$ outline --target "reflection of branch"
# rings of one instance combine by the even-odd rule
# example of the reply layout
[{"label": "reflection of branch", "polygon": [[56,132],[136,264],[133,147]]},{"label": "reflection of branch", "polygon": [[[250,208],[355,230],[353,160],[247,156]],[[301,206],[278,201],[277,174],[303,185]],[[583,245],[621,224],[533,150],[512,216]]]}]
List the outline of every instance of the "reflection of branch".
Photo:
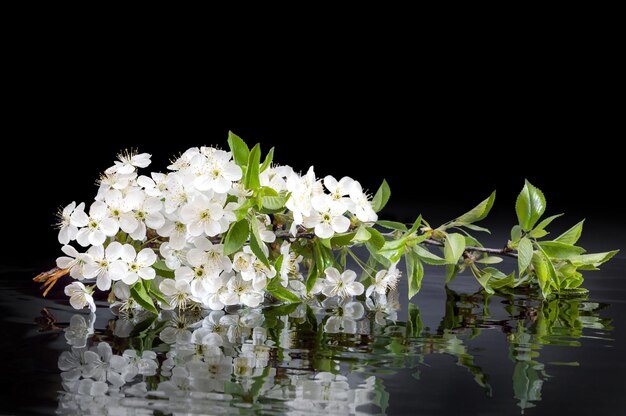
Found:
[{"label": "reflection of branch", "polygon": [[43,308],[40,312],[41,316],[34,319],[34,320],[40,327],[39,332],[45,332],[53,330],[59,330],[64,329],[56,325],[56,318],[46,309],[48,308]]}]

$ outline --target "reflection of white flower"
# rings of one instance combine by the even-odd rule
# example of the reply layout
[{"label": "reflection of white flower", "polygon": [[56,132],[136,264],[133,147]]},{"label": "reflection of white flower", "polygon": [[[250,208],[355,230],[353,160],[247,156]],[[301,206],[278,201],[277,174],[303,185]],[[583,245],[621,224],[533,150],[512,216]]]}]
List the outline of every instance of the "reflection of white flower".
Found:
[{"label": "reflection of white flower", "polygon": [[325,270],[326,279],[324,281],[325,286],[322,290],[322,292],[325,296],[330,297],[338,296],[344,298],[355,296],[362,294],[364,290],[363,284],[355,281],[357,276],[355,272],[351,270],[347,270],[340,274],[338,270],[333,267],[330,267]]},{"label": "reflection of white flower", "polygon": [[388,319],[395,322],[397,319],[397,312],[394,308],[392,303],[387,301],[387,295],[382,295],[376,294],[372,297],[368,297],[366,300],[366,305],[369,310],[373,312],[375,317],[375,321],[378,325],[383,326],[386,324],[386,320]]},{"label": "reflection of white flower", "polygon": [[357,321],[363,317],[364,313],[363,305],[359,302],[350,302],[343,304],[332,305],[332,299],[327,299],[324,303],[324,307],[334,306],[333,311],[334,315],[329,317],[325,324],[324,328],[327,333],[344,333],[355,334],[357,331]]},{"label": "reflection of white flower", "polygon": [[145,376],[150,376],[155,375],[158,367],[156,352],[145,350],[140,353],[134,350],[130,349],[123,352],[123,356],[128,362],[129,367],[136,367],[130,372]]},{"label": "reflection of white flower", "polygon": [[69,326],[63,330],[68,344],[74,347],[81,348],[86,346],[86,342],[89,336],[94,334],[94,328],[95,314],[89,314],[89,323],[87,323],[82,315],[75,314],[71,317]]},{"label": "reflection of white flower", "polygon": [[92,296],[93,290],[85,287],[82,283],[78,282],[73,282],[64,288],[64,293],[70,297],[70,303],[73,308],[78,309],[82,309],[88,305],[92,313],[96,311],[96,307]]},{"label": "reflection of white flower", "polygon": [[[125,377],[130,369],[126,358],[113,354],[110,345],[105,342],[101,342],[95,347],[84,353],[85,363],[86,363],[84,377],[103,382],[106,381],[117,388],[121,386],[126,382]],[[136,375],[131,373],[131,379]]]}]

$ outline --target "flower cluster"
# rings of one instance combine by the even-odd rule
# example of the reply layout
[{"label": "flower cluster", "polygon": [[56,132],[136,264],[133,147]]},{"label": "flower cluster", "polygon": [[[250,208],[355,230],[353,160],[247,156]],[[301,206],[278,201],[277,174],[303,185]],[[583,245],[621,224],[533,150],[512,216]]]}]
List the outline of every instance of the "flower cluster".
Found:
[{"label": "flower cluster", "polygon": [[[323,268],[316,269],[314,279],[308,282],[301,264],[305,257],[311,257],[311,247],[297,241],[300,234],[313,235],[329,247],[335,236],[352,236],[357,228],[374,222],[378,219],[370,198],[358,181],[345,177],[338,180],[331,176],[318,180],[312,167],[303,175],[288,166],[272,164],[271,155],[261,164],[258,145],[251,151],[234,135],[236,141],[229,152],[211,147],[190,148],[168,165],[168,173],[139,174],[139,168],[145,168],[152,162],[149,154],[124,153],[101,177],[95,201],[88,205],[72,202],[59,213],[59,238],[64,256],[57,258],[57,265],[77,281],[65,288],[72,306],[79,309],[88,306],[95,312],[94,287],[84,285],[93,282],[100,291],[113,290],[117,304],[154,309],[186,308],[196,304],[215,311],[230,305],[259,306],[269,293],[279,300],[292,301],[319,294],[343,299],[363,294],[366,289],[352,270],[339,271],[336,264],[326,261]],[[376,291],[382,293],[386,287],[378,281]],[[242,159],[237,156],[243,149],[248,155]]]}]

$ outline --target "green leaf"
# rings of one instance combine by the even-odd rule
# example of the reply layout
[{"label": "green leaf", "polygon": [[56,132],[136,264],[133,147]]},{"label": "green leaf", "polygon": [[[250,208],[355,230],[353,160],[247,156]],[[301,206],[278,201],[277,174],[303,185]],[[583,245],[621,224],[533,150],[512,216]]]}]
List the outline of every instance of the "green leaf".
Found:
[{"label": "green leaf", "polygon": [[489,256],[487,257],[482,258],[476,261],[479,263],[486,264],[496,264],[501,262],[504,260],[500,257],[494,256]]},{"label": "green leaf", "polygon": [[494,289],[499,289],[503,287],[513,287],[515,280],[515,272],[513,272],[508,275],[504,275],[504,273],[492,268],[485,268],[485,271],[491,274],[492,278],[489,281],[489,286]]},{"label": "green leaf", "polygon": [[464,251],[465,247],[465,239],[463,235],[456,233],[451,233],[447,235],[444,245],[444,256],[446,260],[449,264],[453,264],[457,263],[459,259],[462,255]]},{"label": "green leaf", "polygon": [[349,245],[352,240],[353,240],[356,233],[354,232],[348,232],[350,233],[339,234],[335,234],[330,240],[331,246],[334,247],[343,247]]},{"label": "green leaf", "polygon": [[297,309],[298,305],[294,303],[279,305],[267,307],[263,309],[263,316],[268,317],[277,317],[289,315]]},{"label": "green leaf", "polygon": [[312,289],[316,282],[318,275],[317,267],[313,266],[310,269],[309,274],[307,277],[306,281],[306,285],[307,293],[309,293]]},{"label": "green leaf", "polygon": [[416,232],[421,225],[422,223],[422,218],[421,214],[420,214],[409,231],[408,230],[408,234],[410,234]]},{"label": "green leaf", "polygon": [[535,228],[529,233],[528,234],[529,237],[537,239],[537,238],[541,238],[549,234],[545,229],[539,229]]},{"label": "green leaf", "polygon": [[555,219],[562,216],[563,215],[562,213],[560,214],[554,215],[544,219],[535,227],[533,231],[537,230],[543,230]]},{"label": "green leaf", "polygon": [[541,244],[537,244],[537,249],[541,252],[542,258],[545,263],[549,280],[550,287],[548,291],[544,291],[544,289],[542,286],[542,292],[545,297],[549,295],[553,288],[558,291],[560,288],[560,284],[556,270],[552,261],[548,256],[544,250]]},{"label": "green leaf", "polygon": [[175,274],[173,270],[169,269],[165,263],[162,259],[158,259],[152,266],[154,268],[158,275],[167,278],[174,278]]},{"label": "green leaf", "polygon": [[594,269],[598,267],[602,264],[609,260],[619,252],[619,250],[615,250],[610,252],[598,253],[593,253],[581,255],[572,256],[567,260],[581,270]]},{"label": "green leaf", "polygon": [[486,272],[479,269],[472,263],[470,268],[473,274],[479,283],[485,290],[488,294],[493,294],[494,292],[493,288],[490,286],[489,282],[492,277],[491,273]]},{"label": "green leaf", "polygon": [[424,273],[423,266],[416,253],[412,251],[405,252],[405,257],[407,269],[408,285],[408,298],[409,300],[419,292],[421,285]]},{"label": "green leaf", "polygon": [[284,258],[284,257],[281,253],[276,259],[274,263],[274,267],[277,273],[281,273],[280,272]]},{"label": "green leaf", "polygon": [[459,222],[469,224],[480,221],[486,217],[489,213],[494,203],[496,195],[496,191],[493,191],[491,195],[471,210],[464,214],[458,217],[454,222]]},{"label": "green leaf", "polygon": [[462,226],[474,231],[483,232],[487,232],[485,233],[491,234],[490,230],[486,228],[478,226],[474,224],[459,223],[459,226]]},{"label": "green leaf", "polygon": [[167,307],[169,307],[169,303],[162,293],[157,289],[154,287],[150,287],[149,294],[153,297],[158,301],[165,305]]},{"label": "green leaf", "polygon": [[520,277],[524,273],[531,263],[532,258],[533,254],[533,245],[530,239],[525,237],[520,240],[517,248],[518,252],[518,269]]},{"label": "green leaf", "polygon": [[248,215],[249,210],[255,205],[255,200],[253,199],[247,199],[240,207],[234,210],[234,211],[236,218],[237,222],[238,221],[244,218]]},{"label": "green leaf", "polygon": [[253,218],[249,223],[250,227],[250,247],[252,251],[260,261],[268,267],[270,267],[269,262],[262,248],[265,243],[261,240],[256,219]]},{"label": "green leaf", "polygon": [[518,197],[516,203],[516,211],[519,223],[523,230],[531,231],[536,223],[546,210],[546,201],[542,192],[527,181],[526,181],[524,187]]},{"label": "green leaf", "polygon": [[273,160],[274,148],[275,147],[272,147],[266,156],[266,157],[262,165],[261,164],[260,172],[262,172],[269,168]]},{"label": "green leaf", "polygon": [[420,245],[416,245],[413,249],[422,261],[430,265],[442,265],[447,263],[446,260],[432,253],[428,250]]},{"label": "green leaf", "polygon": [[383,227],[388,229],[404,231],[408,231],[408,229],[405,224],[399,222],[383,220],[380,220],[375,223]]},{"label": "green leaf", "polygon": [[535,252],[532,258],[532,263],[534,270],[536,276],[542,292],[544,298],[549,296],[552,292],[551,285],[551,281],[546,258],[541,253]]},{"label": "green leaf", "polygon": [[372,206],[375,212],[381,211],[387,203],[391,194],[389,186],[385,179],[381,185],[375,195],[372,201]]},{"label": "green leaf", "polygon": [[257,190],[260,186],[259,172],[260,166],[260,160],[261,152],[260,145],[257,143],[250,152],[248,159],[247,167],[244,185],[248,189]]},{"label": "green leaf", "polygon": [[566,259],[574,256],[583,254],[585,251],[583,248],[569,244],[564,243],[556,241],[546,241],[537,243],[540,245],[547,257],[551,258]]},{"label": "green leaf", "polygon": [[290,195],[284,196],[261,196],[261,204],[262,208],[275,211],[284,209],[286,203],[289,199]]},{"label": "green leaf", "polygon": [[138,304],[151,313],[158,314],[158,312],[154,304],[152,299],[147,292],[145,288],[140,280],[133,285],[130,289],[131,296]]},{"label": "green leaf", "polygon": [[249,149],[246,143],[238,136],[231,131],[229,131],[228,136],[228,143],[236,164],[242,167],[247,166],[249,155]]},{"label": "green leaf", "polygon": [[229,255],[239,251],[248,239],[249,235],[249,221],[245,218],[237,222],[232,224],[226,236],[224,246],[224,255]]},{"label": "green leaf", "polygon": [[[266,289],[276,298],[282,301],[294,303],[301,302],[301,299],[296,295],[278,283],[279,284],[269,284]],[[279,281],[280,279],[276,280]]]},{"label": "green leaf", "polygon": [[584,220],[583,220],[578,223],[562,234],[554,240],[562,243],[572,245],[576,243],[580,237],[582,232]]},{"label": "green leaf", "polygon": [[511,232],[511,242],[516,243],[521,239],[522,235],[522,228],[518,225],[516,225],[512,227]]},{"label": "green leaf", "polygon": [[370,238],[368,242],[368,244],[372,244],[372,245],[376,250],[380,250],[383,246],[385,244],[385,240],[381,233],[375,229],[370,227],[366,229],[370,234]]},{"label": "green leaf", "polygon": [[362,226],[360,226],[353,238],[354,241],[362,242],[366,242],[367,241],[371,238],[371,234],[366,227]]}]

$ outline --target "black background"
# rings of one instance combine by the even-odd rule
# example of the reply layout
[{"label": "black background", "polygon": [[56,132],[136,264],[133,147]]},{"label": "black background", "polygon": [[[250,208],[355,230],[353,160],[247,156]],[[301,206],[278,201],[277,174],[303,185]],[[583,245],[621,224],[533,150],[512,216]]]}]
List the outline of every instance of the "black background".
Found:
[{"label": "black background", "polygon": [[569,225],[586,216],[588,225],[602,223],[611,234],[624,229],[621,206],[615,199],[623,190],[623,155],[613,145],[625,137],[616,98],[619,94],[614,57],[596,53],[593,63],[546,52],[523,57],[513,54],[449,57],[421,66],[398,61],[354,61],[349,57],[329,67],[300,60],[274,72],[258,61],[241,57],[218,68],[229,74],[202,75],[197,67],[168,69],[145,66],[113,68],[92,58],[81,66],[69,68],[60,60],[40,61],[37,66],[15,63],[15,78],[9,83],[5,99],[4,154],[2,219],[10,250],[3,250],[1,265],[49,265],[59,253],[55,230],[51,229],[56,209],[74,200],[90,203],[96,191],[95,182],[101,171],[111,165],[120,149],[135,148],[153,155],[152,169],[163,170],[171,158],[191,146],[210,145],[226,147],[227,130],[233,130],[251,145],[260,141],[265,152],[276,145],[275,160],[303,171],[314,164],[318,177],[351,175],[374,193],[384,177],[391,184],[392,199],[382,215],[409,222],[420,213],[436,224],[468,209],[497,189],[498,193],[492,221],[510,226],[515,219],[513,203],[526,178],[543,190],[548,200],[548,213],[567,212]]}]

